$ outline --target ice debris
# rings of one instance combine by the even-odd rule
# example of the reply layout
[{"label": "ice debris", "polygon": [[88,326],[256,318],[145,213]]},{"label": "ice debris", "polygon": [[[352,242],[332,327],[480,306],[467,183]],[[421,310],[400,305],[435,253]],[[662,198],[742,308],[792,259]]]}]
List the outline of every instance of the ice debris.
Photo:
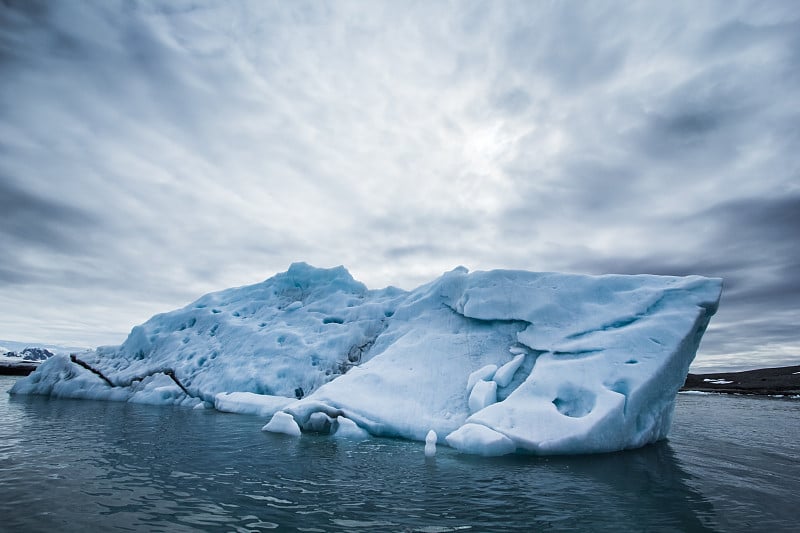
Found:
[{"label": "ice debris", "polygon": [[435,456],[436,452],[436,446],[438,438],[437,433],[433,430],[429,430],[426,436],[425,441],[425,445],[424,452],[426,457],[431,457]]},{"label": "ice debris", "polygon": [[300,428],[292,416],[283,412],[279,411],[274,414],[270,420],[262,429],[264,431],[276,433],[281,433],[292,436],[300,436],[301,432]]}]

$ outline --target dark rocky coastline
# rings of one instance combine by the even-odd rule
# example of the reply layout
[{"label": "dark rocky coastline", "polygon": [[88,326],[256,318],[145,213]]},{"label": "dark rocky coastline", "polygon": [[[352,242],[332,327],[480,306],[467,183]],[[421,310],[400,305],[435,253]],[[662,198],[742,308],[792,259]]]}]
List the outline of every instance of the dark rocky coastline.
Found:
[{"label": "dark rocky coastline", "polygon": [[0,362],[0,375],[11,375],[26,376],[38,368],[39,362],[20,361],[11,363],[4,362]]},{"label": "dark rocky coastline", "polygon": [[0,375],[19,375],[24,376],[29,374],[38,368],[39,364],[55,354],[46,348],[28,347],[19,352],[0,350]]},{"label": "dark rocky coastline", "polygon": [[768,368],[736,372],[726,372],[703,374],[688,374],[686,381],[681,390],[686,391],[713,392],[718,393],[764,395],[800,395],[800,365],[786,367]]}]

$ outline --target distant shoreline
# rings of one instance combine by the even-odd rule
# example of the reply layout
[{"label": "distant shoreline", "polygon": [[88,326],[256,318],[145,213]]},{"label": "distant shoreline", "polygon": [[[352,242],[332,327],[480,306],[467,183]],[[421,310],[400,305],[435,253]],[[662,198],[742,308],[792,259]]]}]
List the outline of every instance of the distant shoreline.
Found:
[{"label": "distant shoreline", "polygon": [[0,362],[0,375],[7,375],[26,376],[33,372],[39,366],[38,363],[34,363],[28,364],[28,362],[24,362],[8,364],[4,362]]},{"label": "distant shoreline", "polygon": [[773,396],[778,395],[800,395],[800,365],[783,367],[769,368],[735,372],[722,372],[703,374],[695,374],[689,373],[681,391],[686,391]]}]

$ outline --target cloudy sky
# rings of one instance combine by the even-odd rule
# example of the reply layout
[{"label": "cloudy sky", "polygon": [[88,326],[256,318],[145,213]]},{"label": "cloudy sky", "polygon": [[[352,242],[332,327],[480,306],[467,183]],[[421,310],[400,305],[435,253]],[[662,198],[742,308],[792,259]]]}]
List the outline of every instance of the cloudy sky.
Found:
[{"label": "cloudy sky", "polygon": [[39,1],[0,0],[0,338],[90,346],[120,343],[131,328],[153,314],[179,307],[209,291],[261,281],[301,260],[324,268],[342,264],[371,288],[394,285],[410,289],[460,264],[474,270],[502,268],[589,273],[698,274],[725,278],[724,297],[701,348],[697,364],[709,367],[800,363],[800,5],[797,1],[575,2],[372,2]]}]

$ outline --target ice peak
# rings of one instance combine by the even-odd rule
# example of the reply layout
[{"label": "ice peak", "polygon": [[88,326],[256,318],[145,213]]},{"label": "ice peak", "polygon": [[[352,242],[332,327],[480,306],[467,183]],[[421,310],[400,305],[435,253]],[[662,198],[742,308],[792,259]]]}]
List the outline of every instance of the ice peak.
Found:
[{"label": "ice peak", "polygon": [[326,287],[331,290],[340,290],[360,293],[368,291],[363,283],[356,281],[344,266],[338,266],[330,268],[319,268],[304,262],[296,262],[291,264],[286,272],[278,274],[268,279],[263,283],[284,286],[288,286],[300,288],[309,288],[314,287],[322,289]]}]

